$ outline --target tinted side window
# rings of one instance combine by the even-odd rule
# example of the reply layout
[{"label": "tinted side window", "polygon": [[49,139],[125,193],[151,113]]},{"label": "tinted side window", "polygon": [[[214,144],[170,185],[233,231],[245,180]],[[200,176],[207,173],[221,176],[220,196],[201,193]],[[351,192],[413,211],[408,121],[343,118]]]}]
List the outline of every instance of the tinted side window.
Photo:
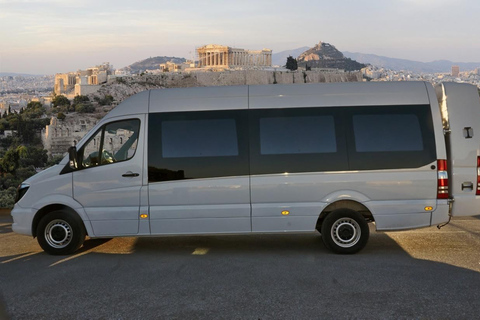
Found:
[{"label": "tinted side window", "polygon": [[414,114],[366,114],[362,115],[353,115],[353,127],[355,139],[355,150],[358,152],[380,152],[403,151],[421,151],[424,149],[422,135],[418,116]]},{"label": "tinted side window", "polygon": [[418,106],[392,106],[348,108],[348,122],[352,130],[349,136],[349,157],[351,170],[361,169],[365,170],[407,168],[414,168],[426,165],[436,160],[436,152],[434,134],[430,106],[426,105]]},{"label": "tinted side window", "polygon": [[260,153],[263,155],[276,154],[294,154],[317,153],[333,153],[337,151],[335,130],[334,119],[332,115],[327,115],[323,116],[313,116],[309,117],[305,116],[279,117],[262,117],[259,119],[260,135]]},{"label": "tinted side window", "polygon": [[296,109],[276,109],[250,110],[251,156],[251,170],[252,174],[308,172],[338,170],[348,170],[348,163],[346,153],[346,146],[340,112],[337,108],[300,108]]},{"label": "tinted side window", "polygon": [[228,110],[221,111],[182,112],[168,113],[153,113],[149,115],[148,164],[150,182],[186,179],[218,177],[229,176],[248,175],[248,142],[247,111]]},{"label": "tinted side window", "polygon": [[177,121],[173,120],[169,121],[164,121],[161,126],[162,130],[161,136],[162,142],[162,153],[164,158],[197,157],[238,156],[238,144],[236,124],[235,119],[210,119],[188,120]]}]

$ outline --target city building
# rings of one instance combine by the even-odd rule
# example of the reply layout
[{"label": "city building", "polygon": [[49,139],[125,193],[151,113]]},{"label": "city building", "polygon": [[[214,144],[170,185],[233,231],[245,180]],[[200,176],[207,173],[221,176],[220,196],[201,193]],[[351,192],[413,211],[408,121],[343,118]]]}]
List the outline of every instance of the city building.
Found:
[{"label": "city building", "polygon": [[231,69],[241,69],[259,67],[271,67],[272,63],[272,50],[268,49],[264,49],[255,51],[213,44],[209,44],[196,49],[199,68],[206,68],[218,70]]},{"label": "city building", "polygon": [[113,67],[107,62],[102,64],[85,70],[79,70],[75,72],[64,73],[55,75],[55,79],[54,90],[55,94],[59,95],[61,94],[67,96],[68,98],[72,98],[77,95],[84,95],[96,92],[100,87],[100,85],[107,82],[109,76],[114,74]]},{"label": "city building", "polygon": [[460,66],[452,66],[452,68],[451,73],[453,77],[458,77],[460,72],[459,67]]},{"label": "city building", "polygon": [[170,61],[159,65],[162,72],[178,72],[187,71],[187,69],[194,68],[195,66],[194,62],[190,61],[187,61],[183,63],[179,64],[172,62],[174,61]]}]

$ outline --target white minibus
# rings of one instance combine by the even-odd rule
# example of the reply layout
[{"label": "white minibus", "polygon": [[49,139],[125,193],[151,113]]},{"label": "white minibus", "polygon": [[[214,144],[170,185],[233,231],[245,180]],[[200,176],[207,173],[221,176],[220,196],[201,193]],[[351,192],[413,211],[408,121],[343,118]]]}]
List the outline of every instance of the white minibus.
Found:
[{"label": "white minibus", "polygon": [[69,153],[59,164],[33,176],[19,186],[15,205],[12,211],[14,232],[36,237],[45,252],[56,255],[69,254],[81,247],[86,236],[92,238],[134,236],[308,232],[319,231],[326,247],[337,253],[356,253],[365,246],[369,237],[369,222],[374,223],[376,230],[400,230],[438,225],[448,222],[451,216],[480,214],[480,99],[475,85],[444,83],[435,87],[425,82],[348,83],[204,87],[149,90],[130,97],[107,114]]}]

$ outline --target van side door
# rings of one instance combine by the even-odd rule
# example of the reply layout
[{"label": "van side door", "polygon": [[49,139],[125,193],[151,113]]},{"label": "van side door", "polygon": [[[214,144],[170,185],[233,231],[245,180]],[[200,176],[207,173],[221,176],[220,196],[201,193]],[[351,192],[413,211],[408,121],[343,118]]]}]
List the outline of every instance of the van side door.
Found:
[{"label": "van side door", "polygon": [[148,166],[150,225],[152,234],[189,234],[212,233],[239,233],[251,231],[250,184],[249,176],[247,110],[214,110],[210,111],[166,112],[149,114],[148,146]]},{"label": "van side door", "polygon": [[132,116],[115,118],[101,126],[78,151],[79,169],[73,172],[73,193],[76,200],[82,204],[89,218],[96,236],[132,235],[138,233],[139,223],[140,191],[142,186],[144,142],[144,134],[145,114]]}]

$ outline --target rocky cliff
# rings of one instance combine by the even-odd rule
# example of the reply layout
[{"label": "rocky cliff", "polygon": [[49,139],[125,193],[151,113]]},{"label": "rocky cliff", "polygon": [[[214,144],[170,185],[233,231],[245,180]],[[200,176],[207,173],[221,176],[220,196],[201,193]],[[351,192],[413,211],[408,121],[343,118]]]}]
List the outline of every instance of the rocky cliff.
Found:
[{"label": "rocky cliff", "polygon": [[132,76],[119,78],[104,85],[99,89],[97,93],[91,95],[90,100],[94,101],[96,97],[101,99],[107,96],[112,96],[116,103],[119,103],[128,97],[132,95],[145,90],[161,88],[196,87],[208,86],[243,85],[275,84],[304,83],[335,82],[351,82],[362,81],[362,76],[361,72],[334,72],[312,71],[298,71],[294,72],[258,70],[241,70],[236,71],[210,72],[174,73],[166,73],[158,75],[145,74],[140,76]]}]

